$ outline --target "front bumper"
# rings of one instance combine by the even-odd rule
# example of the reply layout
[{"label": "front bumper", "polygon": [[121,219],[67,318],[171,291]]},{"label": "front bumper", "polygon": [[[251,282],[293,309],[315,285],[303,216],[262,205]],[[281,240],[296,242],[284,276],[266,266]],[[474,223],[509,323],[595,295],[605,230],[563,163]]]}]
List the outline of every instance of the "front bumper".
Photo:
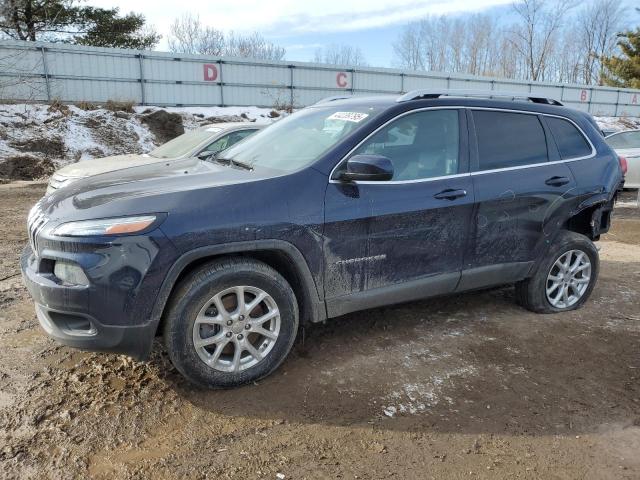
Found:
[{"label": "front bumper", "polygon": [[29,245],[23,251],[20,262],[24,282],[35,303],[36,313],[41,326],[46,333],[61,344],[85,350],[109,352],[129,355],[137,359],[146,359],[150,353],[158,322],[151,321],[133,325],[108,324],[97,317],[104,311],[93,297],[96,293],[91,286],[71,286],[58,283],[51,274],[38,271],[42,259],[37,259]]}]

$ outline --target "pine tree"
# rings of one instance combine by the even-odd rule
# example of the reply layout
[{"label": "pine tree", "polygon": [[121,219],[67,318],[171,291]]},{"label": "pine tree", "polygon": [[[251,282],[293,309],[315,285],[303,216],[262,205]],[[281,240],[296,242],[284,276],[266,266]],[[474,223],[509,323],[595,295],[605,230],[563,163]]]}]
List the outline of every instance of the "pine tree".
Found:
[{"label": "pine tree", "polygon": [[130,13],[124,16],[119,16],[119,8],[100,8],[82,5],[82,0],[0,0],[0,33],[10,38],[31,41],[41,40],[45,41],[64,42],[95,46],[143,49],[153,48],[158,42],[161,36],[145,26],[145,18],[140,14]]},{"label": "pine tree", "polygon": [[640,27],[634,31],[629,31],[619,34],[620,39],[618,45],[621,51],[621,56],[616,55],[602,58],[602,63],[605,69],[603,73],[603,80],[605,84],[618,87],[640,88]]}]

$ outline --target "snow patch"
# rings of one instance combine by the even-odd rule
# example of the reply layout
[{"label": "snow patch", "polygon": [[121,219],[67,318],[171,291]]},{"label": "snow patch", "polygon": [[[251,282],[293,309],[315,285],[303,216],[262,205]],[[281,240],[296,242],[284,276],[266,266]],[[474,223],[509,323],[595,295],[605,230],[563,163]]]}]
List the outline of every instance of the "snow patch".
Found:
[{"label": "snow patch", "polygon": [[[272,113],[272,109],[253,107],[134,107],[134,113],[114,112],[101,108],[90,110],[85,110],[73,105],[64,106],[57,108],[39,104],[0,104],[0,162],[12,157],[25,154],[52,161],[57,168],[73,162],[114,155],[134,153],[146,153],[159,145],[154,135],[140,119],[146,114],[161,109],[181,115],[186,130],[223,121],[241,121],[263,123],[271,123],[285,112]],[[47,151],[48,144],[62,146],[62,154],[59,147],[56,152]],[[29,146],[37,143],[38,152]]]},{"label": "snow patch", "polygon": [[[421,382],[413,382],[402,385],[401,389],[390,393],[384,400],[383,413],[388,416],[393,416],[397,413],[406,414],[417,414],[437,405],[441,400],[441,391],[455,379],[466,378],[477,374],[477,369],[471,365],[467,365],[433,375]],[[445,395],[443,398],[447,403],[452,404],[454,399]],[[390,411],[394,415],[389,415]]]}]

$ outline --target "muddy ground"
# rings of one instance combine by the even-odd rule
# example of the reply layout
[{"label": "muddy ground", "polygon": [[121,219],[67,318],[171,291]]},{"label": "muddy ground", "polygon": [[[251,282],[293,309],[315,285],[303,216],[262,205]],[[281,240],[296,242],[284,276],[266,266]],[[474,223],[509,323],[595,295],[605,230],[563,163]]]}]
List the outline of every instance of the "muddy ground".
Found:
[{"label": "muddy ground", "polygon": [[612,232],[601,241],[601,278],[587,307],[569,314],[540,316],[516,306],[512,287],[361,312],[308,329],[285,364],[271,377],[247,388],[214,392],[197,390],[186,384],[171,366],[159,344],[149,363],[139,363],[120,356],[80,352],[58,346],[41,333],[30,301],[18,275],[17,257],[26,239],[24,222],[28,209],[44,191],[43,184],[13,183],[0,186],[2,212],[0,251],[0,478],[267,478],[306,479],[459,478],[640,478],[640,210],[627,203],[616,209]]}]

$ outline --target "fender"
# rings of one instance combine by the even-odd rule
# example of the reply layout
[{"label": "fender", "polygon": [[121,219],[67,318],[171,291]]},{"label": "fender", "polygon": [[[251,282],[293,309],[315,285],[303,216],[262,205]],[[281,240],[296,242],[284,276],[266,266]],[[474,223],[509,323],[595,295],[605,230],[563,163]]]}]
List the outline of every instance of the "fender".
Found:
[{"label": "fender", "polygon": [[587,198],[578,205],[570,214],[570,216],[574,216],[586,209],[598,205],[603,205],[611,201],[612,198],[615,194],[615,190],[613,193],[609,192],[597,193]]},{"label": "fender", "polygon": [[270,239],[222,244],[201,247],[182,254],[174,263],[169,270],[160,288],[151,316],[151,322],[158,326],[167,302],[175,284],[180,275],[188,265],[197,260],[212,256],[237,253],[246,253],[266,251],[278,251],[285,254],[294,264],[303,282],[303,290],[310,308],[310,322],[324,321],[327,317],[326,306],[321,298],[318,288],[312,276],[306,261],[300,251],[291,243],[281,240]]}]

